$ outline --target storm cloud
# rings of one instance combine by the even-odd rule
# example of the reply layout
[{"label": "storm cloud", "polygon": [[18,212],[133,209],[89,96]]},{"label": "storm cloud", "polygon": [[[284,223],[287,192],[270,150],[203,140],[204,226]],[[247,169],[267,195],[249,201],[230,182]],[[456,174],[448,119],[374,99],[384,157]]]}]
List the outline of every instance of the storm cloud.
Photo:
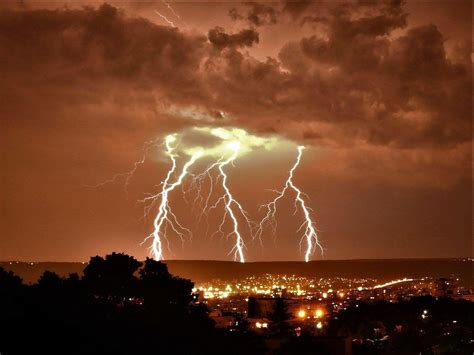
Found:
[{"label": "storm cloud", "polygon": [[[111,193],[105,201],[90,193],[85,196],[79,187],[106,179],[117,172],[126,171],[141,154],[143,141],[198,125],[240,127],[258,136],[279,136],[310,148],[302,182],[333,209],[320,212],[327,229],[341,217],[346,202],[336,191],[345,191],[347,199],[353,191],[378,191],[382,204],[389,207],[396,198],[389,191],[400,190],[404,206],[419,206],[430,197],[447,211],[438,227],[433,226],[432,210],[426,207],[424,224],[437,239],[455,224],[459,239],[448,255],[459,255],[466,247],[465,237],[470,235],[470,224],[464,220],[470,209],[472,134],[472,68],[470,44],[463,38],[455,41],[444,33],[439,24],[418,20],[401,1],[373,2],[300,2],[219,4],[219,22],[205,16],[210,10],[191,4],[176,4],[176,9],[186,21],[208,20],[202,27],[192,26],[171,27],[152,17],[154,7],[147,3],[142,6],[74,2],[68,6],[44,5],[27,1],[0,7],[0,104],[2,153],[2,183],[6,192],[2,232],[22,235],[16,242],[0,244],[1,257],[37,255],[49,256],[46,246],[37,246],[23,255],[13,253],[38,226],[39,240],[56,241],[78,221],[93,219],[86,231],[92,235],[109,233],[101,224],[104,220],[125,219],[130,210],[121,206],[115,214],[109,206],[118,204]],[[409,235],[415,221],[400,230],[406,216],[395,216],[391,235]],[[355,232],[339,230],[342,240],[333,250],[367,232],[360,225]],[[123,247],[134,249],[138,233],[135,225]],[[103,219],[91,217],[90,206],[95,204],[104,214]],[[71,257],[88,256],[91,252],[85,247],[79,254],[69,253]],[[136,186],[137,191],[153,179],[144,177]],[[54,213],[64,214],[62,224],[51,217]],[[376,198],[369,194],[361,200],[376,204]],[[31,222],[21,226],[25,215],[33,216]],[[290,162],[280,161],[279,169],[285,169]],[[386,228],[376,223],[378,236]],[[414,237],[413,243],[421,248],[422,240]],[[349,257],[347,250],[333,257]],[[399,255],[410,254],[401,247]],[[264,56],[271,49],[278,54]],[[77,202],[67,214],[72,201]]]}]

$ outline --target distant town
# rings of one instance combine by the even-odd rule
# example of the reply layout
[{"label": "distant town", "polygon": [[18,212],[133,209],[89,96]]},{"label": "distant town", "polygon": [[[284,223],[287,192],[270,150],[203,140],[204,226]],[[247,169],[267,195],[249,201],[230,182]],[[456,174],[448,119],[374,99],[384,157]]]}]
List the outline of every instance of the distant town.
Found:
[{"label": "distant town", "polygon": [[[211,322],[220,341],[244,338],[243,344],[250,346],[257,339],[267,351],[284,351],[285,346],[326,349],[327,353],[344,355],[382,353],[470,354],[474,346],[473,320],[474,300],[474,286],[471,278],[462,279],[463,273],[457,275],[446,272],[446,277],[422,276],[414,277],[419,271],[392,279],[368,277],[313,277],[296,274],[261,273],[227,279],[217,278],[191,283],[188,311],[202,309]],[[46,276],[65,286],[80,279],[77,273],[90,268],[90,263],[25,263],[12,261],[0,263],[0,267],[13,270],[22,277],[26,276],[33,288],[45,284]],[[111,302],[118,306],[147,312],[147,300],[138,289],[122,300],[123,295]],[[469,270],[473,261],[470,257],[453,261],[458,266],[464,264]],[[48,271],[44,273],[44,267],[48,267],[65,278],[61,279]],[[205,268],[217,262],[201,262],[201,266]],[[239,263],[221,264],[237,268]],[[37,274],[41,276],[38,281],[31,281]],[[119,258],[121,254],[113,254],[112,258]],[[167,262],[181,265],[187,262]],[[445,261],[445,265],[452,265],[451,261]],[[193,269],[194,274],[201,271]],[[188,262],[194,265],[200,262]],[[301,263],[303,269],[307,264]]]},{"label": "distant town", "polygon": [[443,297],[474,302],[474,287],[459,287],[459,278],[423,278],[419,279],[405,278],[380,283],[375,279],[365,279],[327,278],[313,279],[292,275],[273,275],[267,274],[260,277],[251,276],[240,280],[233,280],[229,282],[218,280],[208,283],[199,284],[193,290],[195,301],[205,303],[211,311],[211,318],[215,320],[218,326],[230,329],[234,328],[240,319],[247,319],[253,329],[267,328],[268,318],[276,299],[282,298],[287,305],[292,320],[312,324],[318,329],[322,329],[330,318],[352,306],[356,307],[359,301],[369,302],[386,301],[392,303],[409,300],[414,297],[424,296]]}]

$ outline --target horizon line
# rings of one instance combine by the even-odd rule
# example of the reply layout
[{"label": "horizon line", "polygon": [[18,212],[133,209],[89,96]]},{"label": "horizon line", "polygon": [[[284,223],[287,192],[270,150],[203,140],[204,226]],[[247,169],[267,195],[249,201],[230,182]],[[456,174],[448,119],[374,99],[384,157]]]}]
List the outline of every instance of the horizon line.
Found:
[{"label": "horizon line", "polygon": [[[359,261],[403,261],[442,260],[456,260],[460,259],[464,261],[474,261],[474,257],[470,256],[466,256],[462,257],[432,257],[410,258],[411,257],[403,258],[366,258],[344,259],[325,259],[311,260],[307,262],[303,260],[278,260],[256,261],[247,261],[243,263],[238,261],[230,260],[204,259],[173,259],[161,260],[162,263],[173,262],[220,262],[240,264],[270,263],[304,263],[304,264],[320,262],[336,262]],[[1,260],[0,263],[88,263],[88,261],[52,261],[16,260]],[[136,259],[140,262],[145,260]],[[90,257],[101,256],[99,255],[95,255]]]}]

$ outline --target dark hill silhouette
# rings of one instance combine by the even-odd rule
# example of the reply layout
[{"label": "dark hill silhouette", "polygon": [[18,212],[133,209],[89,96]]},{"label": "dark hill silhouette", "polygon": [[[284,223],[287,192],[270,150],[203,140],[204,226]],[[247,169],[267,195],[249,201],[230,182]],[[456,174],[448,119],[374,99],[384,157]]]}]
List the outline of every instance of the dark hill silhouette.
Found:
[{"label": "dark hill silhouette", "polygon": [[[172,274],[190,279],[197,283],[209,281],[217,278],[225,280],[240,278],[250,275],[259,275],[267,273],[276,274],[294,274],[309,277],[345,277],[349,278],[366,277],[374,278],[384,281],[404,277],[420,278],[425,277],[459,277],[461,285],[468,286],[473,285],[473,271],[474,263],[467,258],[459,259],[400,259],[378,260],[373,259],[361,260],[331,260],[313,261],[308,263],[300,262],[250,262],[242,264],[237,262],[217,261],[200,261],[170,260],[165,262]],[[61,276],[65,276],[76,271],[80,276],[85,265],[81,263],[45,262],[30,264],[31,263],[1,262],[0,266],[22,277],[25,282],[30,283],[35,282],[45,270],[50,270]]]}]

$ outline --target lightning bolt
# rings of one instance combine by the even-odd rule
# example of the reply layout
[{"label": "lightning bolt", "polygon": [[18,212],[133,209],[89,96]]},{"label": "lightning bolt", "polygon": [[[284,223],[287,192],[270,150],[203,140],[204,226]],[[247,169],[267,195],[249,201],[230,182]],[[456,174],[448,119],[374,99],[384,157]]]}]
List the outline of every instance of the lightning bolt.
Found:
[{"label": "lightning bolt", "polygon": [[170,11],[176,18],[181,19],[181,18],[175,11],[168,2],[167,2],[163,0],[162,1],[167,7]]},{"label": "lightning bolt", "polygon": [[84,187],[93,188],[97,188],[102,187],[108,184],[114,183],[121,179],[121,178],[125,178],[124,183],[124,192],[128,195],[128,187],[133,176],[137,172],[138,168],[146,162],[146,159],[150,150],[155,147],[158,147],[159,145],[156,140],[152,140],[145,143],[143,147],[143,154],[141,159],[134,162],[132,169],[126,172],[120,173],[115,174],[109,179],[94,185],[84,185]]},{"label": "lightning bolt", "polygon": [[[151,201],[153,204],[159,197],[161,200],[156,217],[154,219],[154,230],[143,242],[147,241],[149,238],[153,238],[152,244],[150,248],[153,255],[156,260],[162,260],[163,256],[162,237],[167,240],[165,230],[169,227],[183,240],[184,233],[192,234],[188,229],[182,226],[179,222],[176,216],[172,211],[169,205],[169,194],[178,186],[182,184],[183,180],[188,173],[189,168],[202,156],[202,152],[194,153],[184,165],[178,177],[175,182],[170,183],[170,180],[177,167],[176,157],[178,156],[174,153],[175,148],[171,144],[175,142],[176,138],[173,134],[166,137],[166,153],[170,158],[172,165],[167,174],[165,179],[162,184],[162,188],[160,193],[144,198],[143,202]],[[162,231],[164,227],[165,232]]]},{"label": "lightning bolt", "polygon": [[[296,214],[300,208],[304,215],[303,222],[297,231],[305,230],[299,245],[306,243],[305,261],[309,261],[311,255],[318,246],[323,251],[311,215],[312,209],[306,205],[305,198],[306,194],[294,184],[293,179],[296,170],[300,164],[304,147],[299,145],[296,162],[289,171],[289,175],[282,191],[273,190],[278,194],[270,203],[260,206],[268,211],[258,225],[252,221],[243,207],[231,192],[228,183],[227,167],[233,165],[238,156],[246,154],[255,147],[269,147],[274,141],[248,135],[244,130],[234,128],[230,129],[222,128],[204,128],[199,131],[220,139],[220,143],[210,147],[203,147],[184,144],[184,149],[178,148],[179,144],[178,139],[183,139],[183,134],[171,134],[165,137],[164,143],[166,156],[170,159],[171,164],[158,192],[149,194],[140,201],[144,203],[144,218],[156,209],[156,214],[153,220],[153,231],[143,240],[142,244],[151,239],[150,252],[155,259],[163,260],[163,242],[167,242],[169,250],[170,243],[167,235],[168,229],[173,232],[184,242],[185,235],[192,237],[191,231],[180,223],[170,205],[169,195],[180,186],[186,203],[188,193],[192,191],[196,193],[193,201],[194,207],[199,207],[200,211],[198,223],[205,214],[209,231],[209,213],[222,204],[224,213],[216,231],[211,235],[220,234],[227,239],[231,237],[235,238],[234,245],[228,254],[234,253],[234,259],[245,263],[244,249],[246,248],[239,221],[243,222],[243,226],[248,229],[252,238],[258,237],[261,243],[264,229],[270,227],[275,235],[277,226],[276,214],[278,202],[291,190],[295,193],[294,204]],[[125,178],[125,191],[131,179],[141,165],[145,163],[149,150],[158,144],[157,140],[145,142],[143,158],[135,162],[133,167],[129,172],[116,174],[110,179],[96,186],[100,186],[114,182],[120,178]],[[202,157],[206,157],[214,159],[206,169],[198,174],[190,172],[192,166]],[[182,152],[188,159],[182,166],[181,170],[178,169],[178,158]],[[228,220],[232,227],[230,232],[225,228]],[[187,183],[187,176],[191,177],[189,189]],[[209,179],[209,188],[205,185]]]},{"label": "lightning bolt", "polygon": [[299,204],[304,216],[304,220],[298,231],[302,230],[304,227],[304,233],[300,242],[306,241],[305,261],[308,262],[316,247],[319,247],[323,254],[323,249],[319,241],[315,226],[310,214],[313,210],[307,206],[302,196],[305,195],[293,182],[294,173],[300,163],[304,146],[298,146],[297,149],[298,153],[296,161],[290,170],[288,178],[286,181],[285,186],[281,191],[274,191],[278,194],[270,203],[260,206],[267,209],[267,213],[261,221],[253,237],[258,237],[260,240],[263,232],[267,225],[271,228],[273,233],[276,233],[277,221],[275,216],[277,209],[277,204],[279,200],[283,198],[289,189],[293,190],[296,194],[294,204],[295,202],[295,214]]},{"label": "lightning bolt", "polygon": [[171,26],[174,27],[176,27],[174,23],[165,16],[156,10],[153,11],[159,16],[167,23]]},{"label": "lightning bolt", "polygon": [[[222,203],[224,207],[224,214],[216,232],[211,235],[220,234],[226,237],[235,236],[235,243],[230,253],[234,252],[234,259],[238,259],[241,262],[245,262],[244,251],[245,246],[243,240],[239,227],[239,223],[236,213],[240,214],[246,222],[249,229],[252,232],[254,224],[243,207],[232,194],[228,185],[228,175],[226,174],[225,167],[234,163],[240,151],[240,142],[235,141],[228,143],[227,148],[233,153],[227,158],[223,156],[215,162],[210,165],[201,173],[193,176],[189,188],[183,190],[184,196],[188,195],[191,191],[195,191],[194,205],[198,205],[201,212],[198,219],[198,223],[204,215],[208,218],[209,212],[215,209]],[[215,186],[220,181],[224,194],[218,198],[215,203],[211,205],[212,196],[215,190]],[[229,216],[233,227],[231,232],[226,234],[223,229],[226,221]],[[206,197],[202,192],[204,183],[207,177],[209,181],[209,189]],[[217,177],[213,177],[213,170],[217,170]]]},{"label": "lightning bolt", "polygon": [[[198,222],[200,221],[205,214],[207,216],[210,202],[213,192],[214,186],[218,181],[220,174],[215,181],[212,175],[212,170],[218,167],[221,162],[223,157],[216,162],[208,166],[206,170],[199,174],[192,174],[192,179],[190,185],[188,189],[183,188],[183,195],[186,201],[186,197],[191,191],[195,191],[195,197],[193,201],[193,205],[198,205],[201,211],[199,215]],[[204,183],[207,177],[209,180],[209,188],[207,196],[205,197],[202,192]]]},{"label": "lightning bolt", "polygon": [[245,259],[243,250],[245,246],[239,230],[239,223],[233,209],[234,205],[250,226],[250,221],[247,214],[239,202],[235,199],[231,193],[227,183],[228,177],[224,169],[228,165],[233,163],[237,157],[240,147],[240,143],[236,141],[230,143],[228,145],[232,152],[231,156],[225,160],[221,159],[221,161],[216,163],[221,177],[222,177],[222,186],[224,190],[224,195],[218,199],[215,205],[211,207],[211,209],[216,207],[221,201],[224,203],[225,211],[223,218],[218,231],[222,233],[222,228],[226,220],[229,215],[233,226],[232,232],[228,234],[228,236],[235,235],[235,243],[234,247],[231,251],[235,251],[234,257],[239,259],[240,262],[245,262]]}]

